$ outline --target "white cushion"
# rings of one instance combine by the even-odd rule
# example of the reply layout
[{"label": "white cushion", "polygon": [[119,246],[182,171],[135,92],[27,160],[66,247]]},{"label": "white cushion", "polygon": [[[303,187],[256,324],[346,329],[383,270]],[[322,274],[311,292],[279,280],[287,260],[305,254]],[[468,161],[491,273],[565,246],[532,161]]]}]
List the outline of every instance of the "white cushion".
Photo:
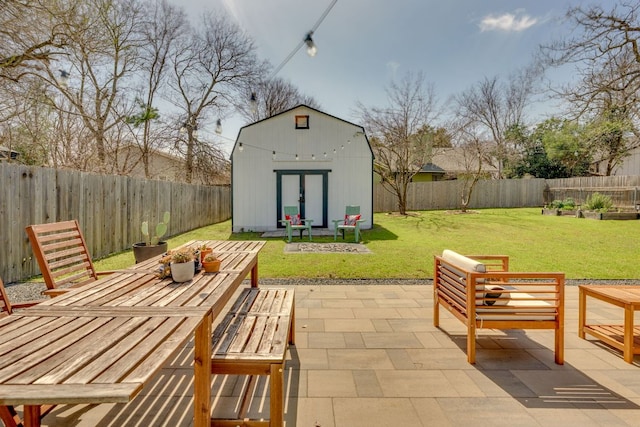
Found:
[{"label": "white cushion", "polygon": [[446,249],[442,252],[442,258],[451,263],[459,267],[464,270],[477,272],[482,273],[486,273],[486,266],[480,262],[459,254],[456,252]]},{"label": "white cushion", "polygon": [[545,301],[535,300],[533,296],[529,294],[520,292],[512,292],[507,304],[498,308],[493,308],[485,306],[476,306],[476,312],[477,318],[483,320],[543,320],[555,320],[556,314],[556,307]]}]

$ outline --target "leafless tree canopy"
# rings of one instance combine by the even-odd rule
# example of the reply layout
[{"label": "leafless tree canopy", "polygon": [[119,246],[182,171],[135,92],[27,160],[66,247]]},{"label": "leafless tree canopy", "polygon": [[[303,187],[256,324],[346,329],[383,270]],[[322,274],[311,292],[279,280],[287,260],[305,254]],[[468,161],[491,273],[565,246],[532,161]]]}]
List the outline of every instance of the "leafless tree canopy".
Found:
[{"label": "leafless tree canopy", "polygon": [[38,69],[43,62],[47,63],[58,58],[62,53],[62,49],[66,42],[67,33],[65,26],[58,21],[64,15],[74,13],[76,3],[72,1],[40,0],[31,1],[25,0],[3,0],[0,4],[0,78],[18,80],[32,69]]},{"label": "leafless tree canopy", "polygon": [[498,77],[486,78],[470,88],[462,92],[455,97],[454,103],[455,113],[461,122],[466,123],[465,127],[471,126],[479,132],[478,138],[484,140],[491,140],[495,144],[494,155],[498,163],[499,177],[502,178],[502,166],[513,152],[507,137],[507,131],[511,128],[524,123],[525,111],[536,89],[535,85],[540,76],[539,69],[531,67],[522,70],[508,77],[507,81],[501,81]]},{"label": "leafless tree canopy", "polygon": [[638,107],[640,92],[640,51],[638,45],[640,37],[640,3],[623,1],[608,10],[601,6],[593,6],[588,8],[576,7],[569,9],[566,17],[574,23],[573,37],[542,47],[543,58],[548,64],[555,65],[574,64],[578,79],[558,89],[559,94],[568,102],[569,108],[568,116],[589,124],[588,150],[594,153],[594,160],[606,164],[603,174],[610,175],[613,170],[632,149],[639,146],[640,111]]},{"label": "leafless tree canopy", "polygon": [[408,73],[402,80],[392,82],[387,91],[388,103],[386,107],[369,107],[359,104],[360,115],[370,137],[375,156],[374,167],[386,188],[397,196],[400,214],[406,214],[406,199],[408,185],[413,177],[425,163],[431,150],[425,149],[426,145],[434,146],[427,136],[436,115],[436,99],[433,85],[427,84],[422,73],[415,74]]},{"label": "leafless tree canopy", "polygon": [[255,81],[260,73],[253,43],[239,28],[224,16],[208,14],[203,17],[201,25],[192,29],[188,36],[181,40],[172,60],[173,66],[172,75],[169,82],[170,94],[175,106],[181,112],[182,126],[185,130],[186,138],[177,140],[177,147],[185,157],[186,165],[185,178],[188,183],[192,181],[195,158],[198,148],[197,130],[199,124],[220,116],[233,108],[235,98],[250,81]]},{"label": "leafless tree canopy", "polygon": [[[175,179],[184,181],[219,182],[217,173],[228,174],[228,163],[216,137],[203,131],[208,127],[213,129],[216,121],[233,111],[244,90],[262,79],[267,70],[266,62],[258,60],[252,40],[221,11],[204,13],[197,21],[190,22],[182,7],[165,0],[8,0],[0,2],[0,143],[20,152],[19,162],[120,174],[139,173],[152,178],[156,172],[151,160],[161,150],[164,162],[171,153],[184,169]],[[270,112],[281,102],[316,102],[299,95],[292,85],[284,84],[284,99],[269,99]]]},{"label": "leafless tree canopy", "polygon": [[319,103],[312,97],[301,94],[298,88],[288,81],[281,78],[274,78],[259,81],[254,83],[245,90],[244,96],[240,98],[240,102],[236,105],[238,110],[249,123],[255,122],[275,115],[301,104],[307,105],[312,108],[319,109],[320,107]]}]

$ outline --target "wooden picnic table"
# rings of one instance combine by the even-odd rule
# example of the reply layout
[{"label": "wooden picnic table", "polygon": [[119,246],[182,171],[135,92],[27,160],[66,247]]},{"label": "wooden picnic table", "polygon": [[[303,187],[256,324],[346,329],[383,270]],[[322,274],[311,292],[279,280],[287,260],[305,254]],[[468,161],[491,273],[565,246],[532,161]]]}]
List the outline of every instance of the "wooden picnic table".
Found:
[{"label": "wooden picnic table", "polygon": [[251,273],[251,286],[257,286],[258,254],[266,242],[256,241],[192,241],[185,245],[196,246],[206,242],[222,260],[221,270],[218,274],[198,273],[191,282],[175,283],[169,278],[161,279],[155,275],[159,257],[118,272],[27,309],[0,319],[0,405],[24,405],[24,426],[40,426],[40,405],[53,404],[118,403],[130,401],[186,342],[194,336],[194,427],[210,426],[211,408],[211,325],[245,278]]}]

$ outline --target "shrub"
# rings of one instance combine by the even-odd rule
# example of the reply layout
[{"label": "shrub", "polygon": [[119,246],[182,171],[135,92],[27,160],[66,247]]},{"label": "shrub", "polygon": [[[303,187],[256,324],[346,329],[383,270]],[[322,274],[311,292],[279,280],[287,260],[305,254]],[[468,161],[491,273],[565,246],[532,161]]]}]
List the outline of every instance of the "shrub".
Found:
[{"label": "shrub", "polygon": [[563,200],[561,209],[566,210],[575,210],[576,205],[574,200],[571,198],[567,198]]},{"label": "shrub", "polygon": [[563,202],[560,200],[553,200],[550,204],[550,208],[555,209],[561,209],[563,206]]},{"label": "shrub", "polygon": [[553,200],[550,205],[550,208],[554,209],[573,210],[574,210],[576,206],[575,201],[571,198],[567,198],[563,200]]},{"label": "shrub", "polygon": [[594,211],[599,212],[606,212],[613,206],[613,202],[609,196],[596,192],[586,198],[585,203],[585,209]]}]

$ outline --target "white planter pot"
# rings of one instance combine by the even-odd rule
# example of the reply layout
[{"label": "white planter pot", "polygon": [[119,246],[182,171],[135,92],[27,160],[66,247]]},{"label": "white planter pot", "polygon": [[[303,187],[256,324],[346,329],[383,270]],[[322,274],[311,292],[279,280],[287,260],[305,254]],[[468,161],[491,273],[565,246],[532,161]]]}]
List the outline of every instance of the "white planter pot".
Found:
[{"label": "white planter pot", "polygon": [[191,280],[194,276],[195,271],[194,264],[194,260],[184,263],[171,263],[171,273],[173,281],[178,283],[187,281]]}]

